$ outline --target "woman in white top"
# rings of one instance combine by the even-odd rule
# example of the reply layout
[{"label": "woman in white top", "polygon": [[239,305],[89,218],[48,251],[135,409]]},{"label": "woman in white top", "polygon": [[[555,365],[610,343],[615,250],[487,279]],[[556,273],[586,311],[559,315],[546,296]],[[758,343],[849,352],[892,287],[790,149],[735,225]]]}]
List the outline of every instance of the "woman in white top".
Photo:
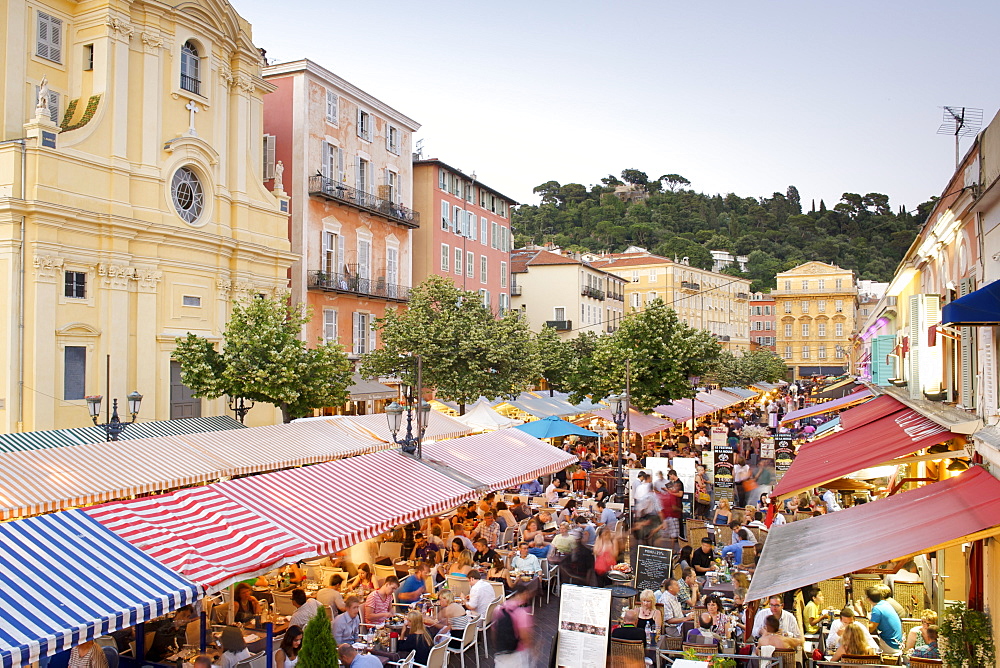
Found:
[{"label": "woman in white top", "polygon": [[283,638],[279,649],[275,652],[274,661],[275,668],[293,668],[297,665],[299,651],[301,647],[303,633],[301,627],[294,625],[287,629]]},{"label": "woman in white top", "polygon": [[221,642],[223,652],[219,659],[218,667],[223,668],[233,668],[238,662],[251,657],[251,652],[247,649],[241,629],[234,627],[225,627],[222,633]]}]

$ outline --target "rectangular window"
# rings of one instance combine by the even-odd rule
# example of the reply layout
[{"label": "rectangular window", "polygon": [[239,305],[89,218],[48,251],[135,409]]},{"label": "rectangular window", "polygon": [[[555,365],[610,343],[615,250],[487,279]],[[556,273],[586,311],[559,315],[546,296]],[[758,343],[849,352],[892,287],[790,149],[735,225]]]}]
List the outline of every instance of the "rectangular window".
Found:
[{"label": "rectangular window", "polygon": [[187,307],[201,307],[201,297],[195,296],[184,295],[182,298],[182,306]]},{"label": "rectangular window", "polygon": [[399,190],[399,176],[396,172],[387,169],[385,174],[386,186],[386,199],[391,203],[396,203],[401,201]]},{"label": "rectangular window", "polygon": [[446,244],[441,244],[441,271],[446,272],[450,271],[450,246]]},{"label": "rectangular window", "polygon": [[801,323],[801,336],[804,338],[808,338],[810,335],[810,327],[809,323]]},{"label": "rectangular window", "polygon": [[399,284],[398,275],[398,249],[393,247],[387,247],[386,252],[386,282],[393,287]]},{"label": "rectangular window", "polygon": [[842,338],[844,335],[844,327],[843,323],[835,323],[835,336],[838,338]]},{"label": "rectangular window", "polygon": [[640,304],[640,297],[639,293],[633,293],[631,296],[631,305],[635,308],[639,308]]},{"label": "rectangular window", "polygon": [[363,312],[353,312],[354,321],[353,344],[353,353],[356,355],[363,355],[371,351],[374,346],[374,332],[370,326],[370,314]]},{"label": "rectangular window", "polygon": [[323,343],[335,343],[339,340],[338,327],[338,311],[334,309],[323,308]]},{"label": "rectangular window", "polygon": [[441,230],[448,230],[450,221],[450,209],[448,201],[441,201]]},{"label": "rectangular window", "polygon": [[801,287],[803,291],[808,291],[809,289],[809,281],[807,280],[802,280],[801,283]]},{"label": "rectangular window", "polygon": [[447,190],[447,173],[444,168],[440,168],[438,174],[439,178],[439,182],[438,187],[443,190]]},{"label": "rectangular window", "polygon": [[835,300],[835,309],[837,313],[843,312],[843,300]]},{"label": "rectangular window", "polygon": [[802,346],[802,350],[801,357],[803,359],[809,359],[810,357],[810,353],[809,346]]},{"label": "rectangular window", "polygon": [[508,267],[506,261],[500,261],[500,288],[507,288],[508,276]]},{"label": "rectangular window", "polygon": [[64,351],[64,400],[79,400],[85,397],[86,346],[65,346]]},{"label": "rectangular window", "polygon": [[64,276],[64,296],[69,298],[86,299],[86,272],[65,271]]},{"label": "rectangular window", "polygon": [[357,254],[358,266],[357,273],[359,278],[367,280],[371,278],[371,239],[358,239],[357,248]]},{"label": "rectangular window", "polygon": [[339,99],[337,94],[334,91],[326,90],[326,121],[334,125],[338,124],[338,107]]},{"label": "rectangular window", "polygon": [[358,109],[357,112],[357,136],[367,141],[371,141],[372,131],[372,117],[368,112]]},{"label": "rectangular window", "polygon": [[792,290],[792,281],[790,280],[785,280],[784,283],[784,288],[787,292]]},{"label": "rectangular window", "polygon": [[835,348],[835,358],[840,359],[843,357],[843,353],[841,347],[840,348],[839,346]]},{"label": "rectangular window", "polygon": [[638,270],[634,270],[633,269],[632,274],[631,282],[636,283],[638,283],[640,279],[640,273]]},{"label": "rectangular window", "polygon": [[842,290],[843,279],[836,279],[835,282],[835,288],[838,292]]},{"label": "rectangular window", "polygon": [[485,217],[480,217],[480,241],[482,245],[488,245],[489,225],[489,220]]},{"label": "rectangular window", "polygon": [[453,268],[455,274],[462,275],[463,271],[463,252],[461,248],[456,246],[454,249],[454,259]]},{"label": "rectangular window", "polygon": [[486,256],[480,256],[480,282],[484,284],[488,282],[488,261]]},{"label": "rectangular window", "polygon": [[498,248],[498,244],[497,240],[498,234],[498,226],[496,222],[491,221],[490,240],[490,247],[496,249]]},{"label": "rectangular window", "polygon": [[92,71],[94,67],[94,44],[87,44],[83,46],[83,69],[86,71]]},{"label": "rectangular window", "polygon": [[43,12],[37,12],[36,55],[42,58],[58,63],[62,63],[62,20]]},{"label": "rectangular window", "polygon": [[826,311],[826,300],[818,300],[817,303],[818,312],[823,313]]},{"label": "rectangular window", "polygon": [[264,135],[263,142],[263,180],[270,180],[274,178],[275,154],[275,135]]},{"label": "rectangular window", "polygon": [[505,293],[500,293],[498,297],[498,301],[499,311],[500,315],[504,315],[509,309],[509,295]]},{"label": "rectangular window", "polygon": [[792,347],[790,346],[785,346],[783,356],[786,359],[791,359],[792,357]]},{"label": "rectangular window", "polygon": [[389,152],[394,154],[399,155],[400,151],[400,133],[398,128],[389,125],[386,134],[386,147]]},{"label": "rectangular window", "polygon": [[342,262],[344,254],[344,237],[331,231],[323,231],[321,263],[321,271],[326,274],[328,279],[334,274],[342,272]]},{"label": "rectangular window", "polygon": [[819,346],[817,350],[817,357],[820,359],[824,359],[827,357],[826,352],[826,347],[824,346]]},{"label": "rectangular window", "polygon": [[808,313],[810,310],[810,302],[808,301],[802,301],[800,302],[801,312],[804,313]]},{"label": "rectangular window", "polygon": [[457,234],[464,235],[463,225],[464,223],[464,211],[460,208],[454,205],[453,210],[453,226],[452,230]]},{"label": "rectangular window", "polygon": [[784,334],[785,338],[791,338],[793,335],[793,324],[787,323],[784,327]]},{"label": "rectangular window", "polygon": [[817,335],[822,338],[822,337],[826,337],[826,323],[817,323]]},{"label": "rectangular window", "polygon": [[654,282],[658,279],[658,268],[650,268],[648,271],[648,277],[649,281]]},{"label": "rectangular window", "polygon": [[362,158],[356,158],[356,188],[359,193],[367,193],[370,185],[369,176],[369,170],[370,162]]},{"label": "rectangular window", "polygon": [[466,252],[466,276],[470,278],[474,278],[475,262],[475,254],[471,251]]},{"label": "rectangular window", "polygon": [[764,315],[771,315],[771,306],[768,305],[764,307]]},{"label": "rectangular window", "polygon": [[821,290],[825,290],[825,279],[818,279],[818,290],[823,291]]},{"label": "rectangular window", "polygon": [[784,303],[784,312],[788,314],[792,313],[792,302],[788,301],[787,301],[785,302]]},{"label": "rectangular window", "polygon": [[555,307],[553,312],[554,314],[554,320],[559,321],[565,321],[565,307]]}]

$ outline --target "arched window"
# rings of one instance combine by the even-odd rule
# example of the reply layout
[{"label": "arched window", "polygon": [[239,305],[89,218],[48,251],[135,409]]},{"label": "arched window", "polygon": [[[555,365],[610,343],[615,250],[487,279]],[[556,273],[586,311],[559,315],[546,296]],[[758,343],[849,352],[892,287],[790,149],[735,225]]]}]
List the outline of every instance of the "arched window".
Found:
[{"label": "arched window", "polygon": [[180,83],[182,89],[192,92],[196,94],[200,94],[200,63],[199,54],[196,45],[190,41],[186,41],[182,47],[181,60],[181,76]]}]

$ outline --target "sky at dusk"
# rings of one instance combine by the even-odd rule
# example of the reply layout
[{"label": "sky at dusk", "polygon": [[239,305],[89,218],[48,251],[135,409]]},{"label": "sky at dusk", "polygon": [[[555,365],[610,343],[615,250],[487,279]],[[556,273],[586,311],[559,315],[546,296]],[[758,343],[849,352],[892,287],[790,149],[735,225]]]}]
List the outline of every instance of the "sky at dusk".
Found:
[{"label": "sky at dusk", "polygon": [[1000,3],[976,0],[953,4],[928,1],[757,1],[600,3],[587,0],[507,0],[495,3],[424,0],[386,0],[373,4],[318,1],[231,0],[237,11],[252,23],[254,42],[276,63],[308,57],[422,124],[423,157],[442,159],[522,203],[538,203],[531,188],[549,180],[590,185],[609,173],[637,167],[653,178],[670,172],[686,176],[697,191],[761,197],[795,184],[806,208],[814,197],[832,206],[843,192],[881,192],[911,210],[932,195],[940,195],[954,168],[954,139],[936,134],[945,104],[982,108],[986,125],[1000,108],[1000,91],[989,74],[1000,48],[985,30],[1000,20]]}]

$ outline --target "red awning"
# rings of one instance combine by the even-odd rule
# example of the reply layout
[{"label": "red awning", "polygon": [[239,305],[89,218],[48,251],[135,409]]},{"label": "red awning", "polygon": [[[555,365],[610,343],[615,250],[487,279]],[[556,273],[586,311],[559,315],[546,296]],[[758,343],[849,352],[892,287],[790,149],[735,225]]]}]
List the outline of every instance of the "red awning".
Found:
[{"label": "red awning", "polygon": [[789,469],[772,492],[772,497],[788,496],[872,466],[884,464],[895,458],[905,456],[927,447],[955,438],[955,434],[913,410],[907,409],[887,415],[867,424],[801,446]]},{"label": "red awning", "polygon": [[869,423],[882,417],[907,409],[907,406],[889,395],[882,395],[870,401],[850,409],[840,415],[842,430],[849,430]]},{"label": "red awning", "polygon": [[107,504],[89,508],[84,511],[103,525],[178,574],[211,590],[220,589],[232,583],[267,571],[286,562],[315,555],[310,546],[273,523],[216,492],[211,486],[182,490],[169,494]]},{"label": "red awning", "polygon": [[981,467],[975,466],[956,477],[883,499],[804,521],[790,523],[771,528],[747,595],[747,600],[761,599],[891,560],[922,553],[1000,532],[1000,482]]},{"label": "red awning", "polygon": [[[641,435],[645,435],[673,427],[674,423],[668,420],[658,416],[648,415],[643,414],[633,409],[630,409],[627,426],[628,430],[637,433]],[[610,409],[603,409],[601,410],[593,411],[591,415],[610,421],[614,420]]]},{"label": "red awning", "polygon": [[389,450],[305,467],[228,481],[213,486],[219,493],[275,523],[303,541],[319,554],[329,554],[385,532],[397,526],[443,512],[478,495],[474,490],[396,450]]},{"label": "red awning", "polygon": [[872,397],[872,391],[865,389],[837,399],[790,412],[784,415],[781,421],[783,423],[792,422],[799,419],[845,408],[858,403],[866,401]]}]

